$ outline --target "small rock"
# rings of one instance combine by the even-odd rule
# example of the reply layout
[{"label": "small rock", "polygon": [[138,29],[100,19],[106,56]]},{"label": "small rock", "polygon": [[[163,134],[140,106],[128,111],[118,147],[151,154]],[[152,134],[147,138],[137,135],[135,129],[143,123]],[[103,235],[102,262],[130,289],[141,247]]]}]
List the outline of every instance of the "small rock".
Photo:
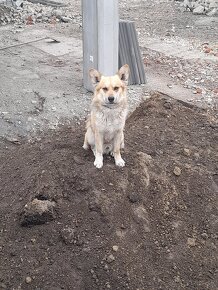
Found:
[{"label": "small rock", "polygon": [[71,228],[67,227],[65,229],[64,227],[61,231],[61,236],[63,240],[65,243],[66,244],[73,244],[75,240],[75,230]]},{"label": "small rock", "polygon": [[27,276],[25,280],[27,284],[30,284],[32,282],[32,278],[28,276]]},{"label": "small rock", "polygon": [[200,88],[196,88],[197,95],[198,94],[202,94],[202,89]]},{"label": "small rock", "polygon": [[198,153],[194,153],[194,156],[197,161],[200,157],[200,154]]},{"label": "small rock", "polygon": [[192,247],[196,246],[196,239],[194,238],[188,238],[187,241],[188,246]]},{"label": "small rock", "polygon": [[63,22],[66,23],[67,23],[71,21],[71,18],[63,16],[60,17]]},{"label": "small rock", "polygon": [[112,254],[107,257],[107,262],[110,263],[114,261],[115,259],[115,258]]},{"label": "small rock", "polygon": [[210,53],[211,52],[211,48],[207,47],[204,48],[204,53]]},{"label": "small rock", "polygon": [[134,192],[131,192],[128,194],[128,198],[131,203],[135,203],[139,201],[140,201],[140,197],[138,193]]},{"label": "small rock", "polygon": [[218,9],[216,8],[211,9],[213,10],[208,11],[206,15],[210,17],[215,16],[217,13],[218,15]]},{"label": "small rock", "polygon": [[113,247],[113,251],[116,252],[118,251],[119,247],[115,245]]},{"label": "small rock", "polygon": [[171,102],[167,101],[163,104],[164,108],[168,109],[172,109],[172,107],[173,107]]},{"label": "small rock", "polygon": [[218,8],[218,4],[217,0],[211,0],[209,4],[209,8],[211,9],[212,8]]},{"label": "small rock", "polygon": [[206,233],[202,233],[201,236],[204,240],[208,239],[208,234]]},{"label": "small rock", "polygon": [[195,9],[194,7],[193,14],[197,15],[204,14],[205,10],[204,12],[204,6],[201,5],[197,6]]},{"label": "small rock", "polygon": [[[183,76],[181,73],[178,73],[177,76],[180,80]],[[186,27],[187,27],[187,26],[186,25]]]},{"label": "small rock", "polygon": [[181,169],[177,166],[176,165],[173,172],[176,176],[180,176],[181,174]]},{"label": "small rock", "polygon": [[185,156],[190,156],[191,154],[191,153],[190,149],[186,148],[184,148],[183,152]]},{"label": "small rock", "polygon": [[14,144],[19,145],[21,144],[20,140],[16,139],[18,138],[12,137],[6,137],[6,140]]},{"label": "small rock", "polygon": [[187,163],[184,165],[186,169],[191,169],[191,165]]},{"label": "small rock", "polygon": [[54,11],[53,10],[53,15],[57,17],[61,18],[63,12],[61,11],[63,10],[58,9]]},{"label": "small rock", "polygon": [[0,283],[0,290],[7,289],[7,287],[4,283]]}]

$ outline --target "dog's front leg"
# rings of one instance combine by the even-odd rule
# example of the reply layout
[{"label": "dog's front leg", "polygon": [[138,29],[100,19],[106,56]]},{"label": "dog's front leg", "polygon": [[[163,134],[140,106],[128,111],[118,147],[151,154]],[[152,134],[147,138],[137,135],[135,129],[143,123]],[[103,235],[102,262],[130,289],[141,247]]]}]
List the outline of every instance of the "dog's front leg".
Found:
[{"label": "dog's front leg", "polygon": [[122,146],[124,141],[123,138],[123,131],[119,131],[115,134],[114,141],[114,149],[113,153],[115,161],[115,163],[117,166],[124,167],[125,165],[125,161],[122,159],[120,151],[121,147],[121,144]]},{"label": "dog's front leg", "polygon": [[96,129],[95,136],[95,159],[94,164],[97,168],[101,168],[103,165],[103,135],[99,132]]}]

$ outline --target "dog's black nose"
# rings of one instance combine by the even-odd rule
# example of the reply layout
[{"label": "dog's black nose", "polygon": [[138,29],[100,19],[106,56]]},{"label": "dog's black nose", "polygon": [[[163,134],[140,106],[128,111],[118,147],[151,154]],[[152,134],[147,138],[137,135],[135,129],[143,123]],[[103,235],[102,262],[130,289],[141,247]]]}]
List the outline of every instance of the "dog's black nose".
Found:
[{"label": "dog's black nose", "polygon": [[110,103],[113,103],[114,101],[114,97],[113,96],[109,96],[108,99]]}]

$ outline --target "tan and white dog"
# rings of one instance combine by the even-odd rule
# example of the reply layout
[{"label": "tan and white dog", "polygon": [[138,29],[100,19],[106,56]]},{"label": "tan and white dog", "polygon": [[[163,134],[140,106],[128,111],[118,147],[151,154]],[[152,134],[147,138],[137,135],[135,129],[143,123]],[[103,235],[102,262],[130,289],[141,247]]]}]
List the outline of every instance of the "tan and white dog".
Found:
[{"label": "tan and white dog", "polygon": [[87,149],[91,148],[94,154],[95,158],[94,164],[97,168],[101,168],[103,165],[103,154],[110,154],[114,157],[116,165],[121,167],[125,166],[125,163],[121,156],[120,149],[124,148],[124,134],[123,132],[128,111],[127,85],[129,74],[129,65],[123,65],[115,76],[108,77],[102,76],[97,70],[91,69],[89,73],[95,90],[93,99],[91,105],[91,113],[87,122],[85,138],[83,148],[87,150]]}]

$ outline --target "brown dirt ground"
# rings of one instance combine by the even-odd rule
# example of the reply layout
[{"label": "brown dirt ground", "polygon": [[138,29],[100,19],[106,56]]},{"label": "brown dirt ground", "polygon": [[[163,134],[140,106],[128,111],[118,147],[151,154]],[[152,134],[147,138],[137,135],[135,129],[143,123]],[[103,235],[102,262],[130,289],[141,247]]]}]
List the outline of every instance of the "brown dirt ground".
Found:
[{"label": "brown dirt ground", "polygon": [[[126,149],[123,155],[128,165],[122,169],[115,167],[113,160],[106,156],[103,170],[94,169],[92,152],[85,152],[82,148],[84,127],[62,128],[55,133],[48,134],[39,141],[9,147],[1,152],[0,189],[1,200],[0,207],[0,289],[56,290],[63,289],[87,290],[108,289],[153,290],[162,289],[213,290],[217,289],[217,208],[218,176],[217,153],[218,136],[215,113],[191,107],[162,95],[157,95],[142,104],[129,118],[126,127]],[[20,214],[26,204],[36,197],[57,202],[57,217],[45,224],[28,227],[22,227],[20,223]],[[173,173],[175,166],[181,168],[181,175],[177,176]],[[29,276],[33,280],[29,284],[24,280]],[[112,246],[118,246],[118,250],[114,251]]]}]

